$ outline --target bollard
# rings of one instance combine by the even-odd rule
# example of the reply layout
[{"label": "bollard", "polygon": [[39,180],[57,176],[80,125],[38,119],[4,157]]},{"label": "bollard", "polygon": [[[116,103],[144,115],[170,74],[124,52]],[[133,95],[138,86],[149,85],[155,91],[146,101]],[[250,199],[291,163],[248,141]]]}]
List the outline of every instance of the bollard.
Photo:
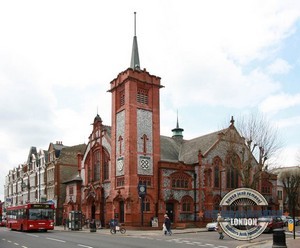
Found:
[{"label": "bollard", "polygon": [[274,229],[273,232],[273,244],[272,248],[287,248],[286,241],[285,233],[284,229]]}]

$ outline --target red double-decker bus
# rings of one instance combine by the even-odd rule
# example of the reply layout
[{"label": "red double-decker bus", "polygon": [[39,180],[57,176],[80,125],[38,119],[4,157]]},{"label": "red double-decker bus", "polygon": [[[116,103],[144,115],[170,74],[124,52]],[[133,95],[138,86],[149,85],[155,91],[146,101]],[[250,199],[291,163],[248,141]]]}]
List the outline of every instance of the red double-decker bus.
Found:
[{"label": "red double-decker bus", "polygon": [[7,208],[6,219],[7,217],[7,222],[6,226],[12,230],[28,231],[31,230],[41,230],[45,231],[54,229],[54,210],[55,208],[53,204],[39,203],[30,203],[25,205],[10,207]]}]

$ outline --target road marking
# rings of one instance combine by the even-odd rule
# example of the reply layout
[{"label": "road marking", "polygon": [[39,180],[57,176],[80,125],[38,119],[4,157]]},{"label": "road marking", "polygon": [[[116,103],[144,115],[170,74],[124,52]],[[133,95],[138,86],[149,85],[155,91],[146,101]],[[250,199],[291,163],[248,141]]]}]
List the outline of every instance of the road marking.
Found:
[{"label": "road marking", "polygon": [[29,247],[23,246],[21,247],[23,248],[27,248]]},{"label": "road marking", "polygon": [[25,234],[32,237],[40,237],[38,235],[30,234]]},{"label": "road marking", "polygon": [[17,243],[13,243],[18,246],[20,244]]},{"label": "road marking", "polygon": [[214,246],[214,244],[205,243],[207,244],[204,245],[210,246]]},{"label": "road marking", "polygon": [[46,239],[47,239],[59,242],[65,243],[66,241],[58,239],[51,238],[47,237]]},{"label": "road marking", "polygon": [[78,244],[78,246],[88,248],[93,248],[93,247],[80,244]]}]

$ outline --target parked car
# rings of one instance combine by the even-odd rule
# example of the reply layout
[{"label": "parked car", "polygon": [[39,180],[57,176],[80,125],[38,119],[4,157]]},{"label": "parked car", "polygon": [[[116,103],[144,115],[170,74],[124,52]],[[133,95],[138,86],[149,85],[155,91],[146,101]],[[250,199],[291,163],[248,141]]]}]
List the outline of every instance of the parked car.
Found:
[{"label": "parked car", "polygon": [[278,228],[282,228],[284,227],[284,223],[282,219],[280,218],[282,217],[274,216],[265,216],[267,217],[262,217],[258,218],[258,221],[261,222],[268,222],[267,229],[266,227],[265,232],[271,232],[275,229]]},{"label": "parked car", "polygon": [[210,222],[212,223],[207,223],[206,227],[207,231],[216,231],[217,229],[217,227],[218,223],[216,222]]}]

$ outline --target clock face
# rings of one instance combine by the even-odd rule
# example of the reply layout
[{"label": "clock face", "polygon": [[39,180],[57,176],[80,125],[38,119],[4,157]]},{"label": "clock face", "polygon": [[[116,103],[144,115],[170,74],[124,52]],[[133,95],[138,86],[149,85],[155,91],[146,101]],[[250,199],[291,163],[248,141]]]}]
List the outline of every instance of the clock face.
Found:
[{"label": "clock face", "polygon": [[140,192],[145,192],[145,187],[144,186],[140,186]]}]

